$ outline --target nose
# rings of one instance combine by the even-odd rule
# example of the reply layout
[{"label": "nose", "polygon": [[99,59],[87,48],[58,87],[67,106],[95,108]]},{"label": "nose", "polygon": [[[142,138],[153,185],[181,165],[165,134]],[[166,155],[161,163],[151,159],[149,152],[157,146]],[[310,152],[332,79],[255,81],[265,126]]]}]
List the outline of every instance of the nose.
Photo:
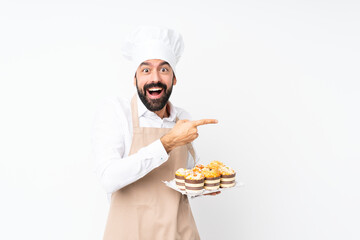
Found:
[{"label": "nose", "polygon": [[151,82],[157,83],[158,82],[161,80],[160,75],[158,71],[153,71],[151,75]]}]

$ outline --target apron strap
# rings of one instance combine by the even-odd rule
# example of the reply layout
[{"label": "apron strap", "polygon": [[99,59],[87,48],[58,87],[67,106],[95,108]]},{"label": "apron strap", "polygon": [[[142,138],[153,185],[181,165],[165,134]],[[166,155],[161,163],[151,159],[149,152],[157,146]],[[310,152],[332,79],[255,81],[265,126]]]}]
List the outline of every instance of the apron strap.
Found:
[{"label": "apron strap", "polygon": [[194,148],[193,147],[191,143],[188,143],[187,146],[188,150],[192,157],[194,162],[194,167],[196,165],[195,154]]},{"label": "apron strap", "polygon": [[136,94],[135,94],[132,99],[131,101],[131,105],[132,119],[133,128],[139,128],[139,120],[138,113],[137,98]]}]

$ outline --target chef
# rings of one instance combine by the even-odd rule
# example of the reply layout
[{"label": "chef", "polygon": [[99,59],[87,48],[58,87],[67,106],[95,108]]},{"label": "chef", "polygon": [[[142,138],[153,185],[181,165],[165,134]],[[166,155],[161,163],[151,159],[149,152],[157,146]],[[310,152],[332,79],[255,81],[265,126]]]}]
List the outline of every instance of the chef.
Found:
[{"label": "chef", "polygon": [[134,82],[137,92],[131,99],[115,98],[109,98],[100,104],[95,116],[93,131],[92,142],[95,161],[95,171],[101,183],[107,192],[110,205],[104,236],[104,240],[142,239],[157,240],[169,240],[176,239],[189,240],[200,239],[187,197],[165,185],[162,181],[172,180],[177,169],[194,167],[197,159],[191,143],[198,137],[197,127],[201,125],[218,123],[216,119],[205,119],[190,121],[188,113],[182,109],[173,105],[169,100],[172,91],[177,82],[175,67],[183,51],[184,47],[182,36],[174,30],[156,27],[139,27],[129,36],[124,45],[123,50],[124,56],[132,62],[134,77]]}]

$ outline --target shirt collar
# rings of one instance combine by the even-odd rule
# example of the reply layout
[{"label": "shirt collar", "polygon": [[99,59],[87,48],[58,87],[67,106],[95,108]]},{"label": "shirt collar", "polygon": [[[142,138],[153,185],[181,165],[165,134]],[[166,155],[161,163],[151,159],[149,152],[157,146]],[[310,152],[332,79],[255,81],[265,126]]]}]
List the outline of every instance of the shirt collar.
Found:
[{"label": "shirt collar", "polygon": [[[141,100],[137,94],[137,100],[138,114],[139,118],[141,117],[160,118],[157,114],[147,109],[146,107]],[[164,119],[164,120],[171,121],[175,122],[178,113],[173,104],[169,101],[167,103],[170,109],[170,113],[169,117],[165,118]]]}]

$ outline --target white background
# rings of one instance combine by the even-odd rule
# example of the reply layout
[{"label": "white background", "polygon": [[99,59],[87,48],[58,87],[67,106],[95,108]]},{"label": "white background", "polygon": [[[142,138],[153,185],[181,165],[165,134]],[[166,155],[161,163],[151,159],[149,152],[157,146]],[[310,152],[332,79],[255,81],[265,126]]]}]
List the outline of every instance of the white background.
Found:
[{"label": "white background", "polygon": [[2,0],[0,4],[0,147],[0,239],[101,239],[107,215],[108,205],[105,194],[92,171],[90,140],[90,130],[95,107],[103,97],[116,95],[129,97],[135,92],[129,63],[121,56],[121,43],[127,33],[140,24],[162,25],[181,31],[185,41],[185,52],[177,68],[178,82],[171,99],[173,103],[188,110],[194,118],[218,118],[218,126],[201,126],[197,148],[204,164],[212,160],[223,161],[238,171],[238,181],[245,182],[245,187],[225,192],[218,196],[192,200],[192,207],[202,239],[286,240],[291,239],[360,239],[359,175],[360,145],[359,81],[360,49],[360,6],[358,1],[211,1],[96,1],[92,0],[32,1],[12,1]]}]

